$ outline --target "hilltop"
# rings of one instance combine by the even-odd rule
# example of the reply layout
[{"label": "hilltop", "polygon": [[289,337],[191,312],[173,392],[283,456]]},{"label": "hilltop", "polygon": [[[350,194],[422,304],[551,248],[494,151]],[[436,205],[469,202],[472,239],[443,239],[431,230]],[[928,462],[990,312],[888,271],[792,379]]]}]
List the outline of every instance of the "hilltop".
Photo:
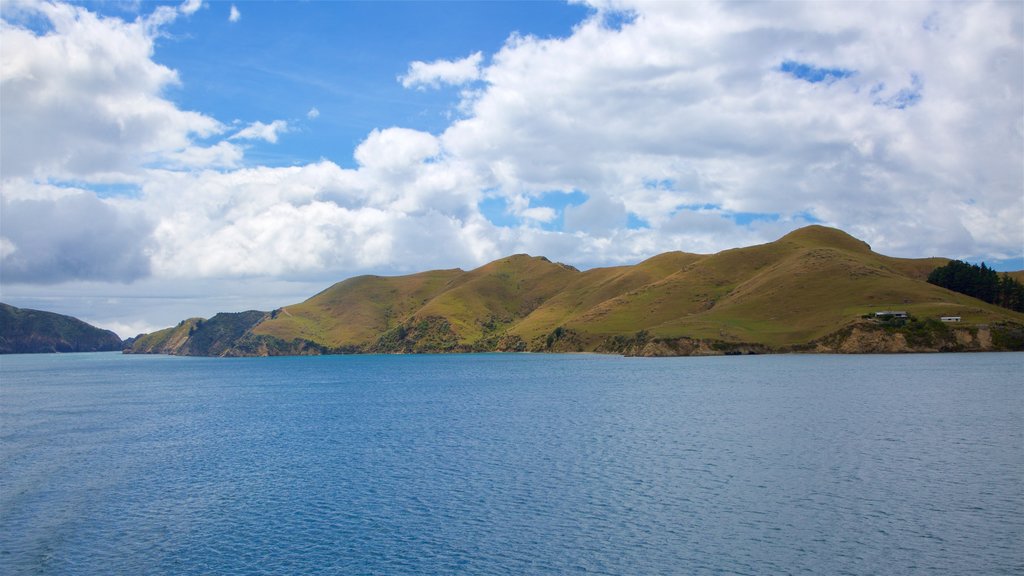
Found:
[{"label": "hilltop", "polygon": [[100,329],[73,317],[54,313],[30,309],[23,309],[0,303],[0,354],[17,353],[88,352],[122,350],[122,340],[112,331]]},{"label": "hilltop", "polygon": [[[943,258],[906,259],[883,256],[847,233],[818,225],[796,230],[774,242],[707,255],[670,251],[634,265],[580,271],[570,266],[523,254],[506,257],[467,272],[456,268],[395,277],[359,276],[338,283],[305,301],[268,312],[221,313],[208,320],[188,319],[173,328],[138,337],[129,352],[205,355],[246,355],[508,351],[591,351],[649,355],[785,352],[789,351],[856,352],[1014,349],[1024,347],[1024,316],[927,283],[928,273],[949,261]],[[905,311],[912,319],[895,322],[877,321],[873,313],[888,310]],[[958,316],[962,321],[954,326],[939,322],[939,316]]]}]

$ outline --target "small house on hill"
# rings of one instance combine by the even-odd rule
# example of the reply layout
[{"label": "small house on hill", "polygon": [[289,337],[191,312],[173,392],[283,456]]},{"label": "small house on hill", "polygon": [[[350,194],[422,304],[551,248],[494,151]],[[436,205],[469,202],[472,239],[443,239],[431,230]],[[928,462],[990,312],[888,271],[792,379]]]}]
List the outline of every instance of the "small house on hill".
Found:
[{"label": "small house on hill", "polygon": [[940,319],[943,322],[957,323],[961,322],[961,316],[941,316]]},{"label": "small house on hill", "polygon": [[874,314],[875,318],[878,319],[904,318],[908,318],[907,312],[903,311],[879,311]]}]

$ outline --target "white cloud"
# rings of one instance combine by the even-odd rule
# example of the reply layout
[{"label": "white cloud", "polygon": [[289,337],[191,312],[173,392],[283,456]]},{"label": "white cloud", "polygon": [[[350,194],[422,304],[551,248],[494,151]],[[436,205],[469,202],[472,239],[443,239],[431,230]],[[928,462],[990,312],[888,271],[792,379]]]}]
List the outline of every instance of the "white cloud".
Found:
[{"label": "white cloud", "polygon": [[198,11],[203,5],[203,0],[186,0],[179,6],[179,10],[186,15],[191,15]]},{"label": "white cloud", "polygon": [[288,125],[286,121],[282,120],[276,120],[268,124],[257,121],[244,128],[229,138],[233,139],[262,140],[271,143],[276,143],[278,138],[278,133],[283,133],[288,131]]},{"label": "white cloud", "polygon": [[[1001,254],[1020,253],[1024,207],[1020,159],[1024,153],[1020,119],[1022,83],[1021,13],[1004,4],[721,4],[621,2],[615,8],[633,11],[637,18],[618,29],[609,28],[599,13],[564,39],[512,38],[480,74],[487,86],[464,101],[466,114],[440,137],[450,156],[486,169],[507,196],[577,189],[608,204],[592,215],[611,219],[609,206],[621,206],[650,223],[655,231],[683,206],[712,205],[725,214],[772,213],[795,226],[805,213],[842,228],[876,231],[875,247],[908,255],[939,253],[947,213],[969,233],[951,256],[1000,247]],[[780,70],[785,61],[853,72],[830,82],[813,83]],[[738,245],[751,226],[728,221],[731,232],[716,234],[715,250]],[[586,207],[566,208],[566,223],[601,236],[623,224],[584,228],[579,221]],[[682,234],[679,248],[700,242],[697,234]],[[662,247],[674,236],[664,233]]]},{"label": "white cloud", "polygon": [[241,14],[236,5],[233,4],[230,6],[229,21],[233,23],[238,22],[241,18]]},{"label": "white cloud", "polygon": [[429,133],[403,128],[390,128],[385,130],[375,130],[356,148],[354,156],[361,165],[371,169],[396,170],[411,168],[421,161],[437,155],[440,151],[440,145],[436,138]]},{"label": "white cloud", "polygon": [[96,319],[92,319],[85,317],[80,318],[80,319],[99,328],[113,331],[123,339],[153,332],[167,327],[166,325],[160,324],[154,324],[144,321],[123,322],[114,320]]},{"label": "white cloud", "polygon": [[[3,16],[4,56],[0,62],[0,134],[5,144],[0,151],[4,178],[27,176],[43,178],[86,178],[98,173],[136,172],[147,162],[190,146],[192,138],[216,135],[224,129],[218,121],[201,113],[181,110],[161,95],[168,87],[180,83],[176,72],[152,61],[154,22],[166,22],[175,15],[160,11],[132,22],[100,17],[85,9],[65,4],[20,4]],[[45,34],[20,25],[9,18],[40,19],[52,28]]]},{"label": "white cloud", "polygon": [[307,113],[306,115],[308,119],[315,119],[320,116],[320,112],[317,107],[312,107]]},{"label": "white cloud", "polygon": [[519,216],[529,221],[532,221],[540,223],[549,223],[553,221],[557,218],[557,213],[552,207],[546,207],[541,206],[535,207],[526,208],[519,212]]},{"label": "white cloud", "polygon": [[240,147],[227,141],[221,141],[213,145],[205,146],[190,145],[180,150],[170,151],[163,154],[160,163],[165,167],[184,169],[224,168],[234,168],[241,165],[244,153]]},{"label": "white cloud", "polygon": [[[431,165],[416,160],[422,150],[412,155],[404,171],[417,182],[417,197],[390,190],[378,183],[390,174],[373,163],[357,170],[343,169],[329,162],[286,168],[262,168],[191,174],[166,172],[157,174],[144,186],[144,204],[153,215],[162,215],[154,233],[157,248],[152,257],[155,275],[176,278],[240,276],[307,275],[321,276],[328,270],[354,270],[385,267],[408,268],[429,263],[438,265],[455,259],[460,263],[476,261],[469,256],[485,231],[468,211],[472,201],[468,186],[462,204],[463,219],[452,215],[460,211],[457,206],[444,206],[460,193],[437,181]],[[392,142],[396,135],[383,134],[376,139]],[[433,185],[444,199],[429,191]],[[423,251],[426,246],[436,246],[438,250]]]},{"label": "white cloud", "polygon": [[407,73],[398,79],[404,87],[422,89],[426,87],[438,88],[441,84],[456,85],[466,84],[480,78],[480,65],[483,59],[483,52],[476,52],[465,58],[458,60],[438,60],[428,63],[420,61],[415,61],[410,64]]},{"label": "white cloud", "polygon": [[10,255],[17,251],[17,246],[9,239],[3,236],[0,236],[0,261],[2,261]]},{"label": "white cloud", "polygon": [[602,235],[624,228],[627,222],[627,212],[621,201],[612,200],[602,194],[596,194],[578,206],[566,206],[565,211],[565,228],[570,231],[582,231]]}]

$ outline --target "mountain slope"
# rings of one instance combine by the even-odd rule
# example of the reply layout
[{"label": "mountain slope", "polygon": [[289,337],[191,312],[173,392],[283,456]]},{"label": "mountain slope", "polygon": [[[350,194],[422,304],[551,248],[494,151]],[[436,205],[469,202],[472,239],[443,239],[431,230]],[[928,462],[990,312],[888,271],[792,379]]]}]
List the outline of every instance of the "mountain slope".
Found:
[{"label": "mountain slope", "polygon": [[290,305],[274,311],[271,316],[254,328],[252,333],[287,340],[306,340],[337,349],[362,346],[379,338],[381,334],[397,326],[442,292],[465,273],[458,269],[452,270],[433,271],[398,277],[360,276],[340,282],[300,304]]},{"label": "mountain slope", "polygon": [[112,351],[121,350],[122,340],[114,332],[95,327],[73,317],[44,311],[18,308],[0,302],[0,354],[9,353],[38,353]]},{"label": "mountain slope", "polygon": [[979,303],[927,284],[920,278],[921,263],[887,257],[873,252],[866,244],[838,230],[815,226],[798,230],[772,243],[726,251],[707,257],[666,278],[599,306],[567,324],[568,328],[598,336],[620,334],[639,323],[654,336],[711,338],[728,342],[750,342],[774,346],[794,345],[824,336],[864,313],[886,309],[899,309],[923,316],[963,315],[976,322],[993,321],[1006,315],[1002,311]]},{"label": "mountain slope", "polygon": [[[512,255],[470,271],[444,270],[394,277],[364,276],[342,281],[306,301],[266,313],[219,314],[207,322],[197,320],[139,339],[132,351],[224,355],[320,353],[325,352],[443,352],[501,350],[565,351],[607,351],[637,353],[710,353],[715,350],[775,351],[805,349],[825,340],[841,348],[835,336],[856,326],[860,335],[886,329],[888,334],[922,327],[884,325],[873,321],[873,312],[898,309],[923,320],[934,319],[927,329],[935,337],[904,349],[980,349],[1009,346],[990,342],[1015,342],[1024,316],[926,283],[928,273],[947,259],[896,259],[873,252],[867,244],[839,230],[812,225],[786,235],[775,242],[708,255],[669,252],[634,265],[580,271],[539,257]],[[1007,338],[978,335],[990,325],[1010,326]],[[938,323],[938,316],[960,316],[964,322],[952,329]],[[660,348],[649,350],[651,342],[660,342]],[[901,349],[898,341],[885,349]]]}]

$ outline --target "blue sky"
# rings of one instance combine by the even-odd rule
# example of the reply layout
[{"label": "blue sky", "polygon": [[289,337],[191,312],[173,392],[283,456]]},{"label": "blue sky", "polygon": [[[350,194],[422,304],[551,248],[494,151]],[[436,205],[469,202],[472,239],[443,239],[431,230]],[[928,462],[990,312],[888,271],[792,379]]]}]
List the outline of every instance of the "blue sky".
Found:
[{"label": "blue sky", "polygon": [[[449,87],[429,91],[407,90],[397,79],[414,60],[458,59],[476,51],[494,54],[512,33],[542,37],[565,36],[590,12],[586,6],[549,2],[247,2],[207,4],[187,20],[177,20],[157,42],[154,60],[180,71],[182,86],[168,93],[181,107],[205,112],[225,122],[241,119],[286,118],[294,129],[276,145],[254,144],[246,156],[250,163],[284,165],[309,162],[324,157],[346,167],[354,166],[353,150],[372,129],[399,126],[438,134],[448,126],[459,89]],[[241,16],[237,22],[227,21],[233,4]],[[114,7],[101,4],[97,7],[109,11]],[[306,117],[315,108],[316,118]]]},{"label": "blue sky", "polygon": [[361,273],[397,274],[435,268],[471,268],[515,252],[541,255],[582,268],[633,263],[667,250],[709,253],[773,240],[811,222],[841,228],[890,256],[959,258],[1004,269],[1024,269],[1024,4],[1003,2],[777,3],[587,1],[581,2],[88,2],[13,0],[0,4],[3,38],[0,120],[0,299],[15,305],[71,314],[129,335],[220,311],[270,309],[303,299],[336,281]]}]

